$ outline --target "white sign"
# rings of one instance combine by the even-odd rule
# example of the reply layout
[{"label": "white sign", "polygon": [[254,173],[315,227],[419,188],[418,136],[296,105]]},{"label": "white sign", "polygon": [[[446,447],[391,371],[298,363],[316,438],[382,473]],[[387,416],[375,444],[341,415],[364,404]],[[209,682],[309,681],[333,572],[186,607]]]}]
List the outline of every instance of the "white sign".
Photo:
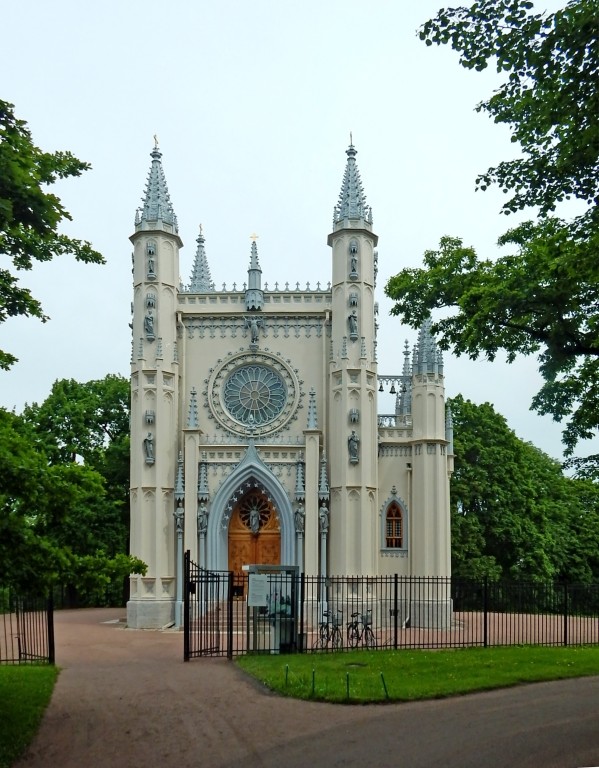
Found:
[{"label": "white sign", "polygon": [[268,575],[264,574],[255,574],[249,573],[248,605],[250,607],[267,607]]}]

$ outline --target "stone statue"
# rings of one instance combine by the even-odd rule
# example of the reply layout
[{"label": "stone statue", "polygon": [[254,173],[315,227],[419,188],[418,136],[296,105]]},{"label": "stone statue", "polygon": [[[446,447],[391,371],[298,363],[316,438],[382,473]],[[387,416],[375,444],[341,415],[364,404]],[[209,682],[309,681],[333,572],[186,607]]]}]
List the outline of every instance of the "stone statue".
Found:
[{"label": "stone statue", "polygon": [[319,513],[320,533],[327,533],[329,526],[329,512],[327,507],[323,504],[320,508]]},{"label": "stone statue", "polygon": [[152,433],[148,432],[147,436],[143,441],[145,453],[146,463],[154,463],[154,439]]},{"label": "stone statue", "polygon": [[198,534],[205,535],[207,531],[208,517],[208,512],[206,504],[203,502],[198,506],[197,518]]},{"label": "stone statue", "polygon": [[246,318],[246,327],[249,327],[250,331],[250,336],[251,344],[257,344],[259,340],[259,329],[262,324],[262,319],[254,316],[250,318]]},{"label": "stone statue", "polygon": [[147,337],[154,337],[154,318],[152,312],[148,311],[145,316],[144,321],[144,329]]},{"label": "stone statue", "polygon": [[348,322],[350,334],[350,338],[357,338],[358,334],[358,320],[357,315],[355,310],[352,310],[351,314],[348,317]]},{"label": "stone statue", "polygon": [[354,429],[351,433],[348,439],[348,447],[349,457],[350,463],[359,463],[359,438]]},{"label": "stone statue", "polygon": [[354,240],[350,244],[350,276],[357,276],[358,249],[357,244]]},{"label": "stone statue", "polygon": [[253,507],[250,512],[250,528],[252,533],[256,534],[259,532],[260,524],[260,517],[259,512],[257,508]]},{"label": "stone statue", "polygon": [[303,504],[299,503],[294,515],[295,527],[297,533],[304,533],[304,516],[305,514]]},{"label": "stone statue", "polygon": [[176,529],[177,534],[183,534],[183,523],[184,519],[183,500],[179,499],[177,502],[177,507],[174,513]]}]

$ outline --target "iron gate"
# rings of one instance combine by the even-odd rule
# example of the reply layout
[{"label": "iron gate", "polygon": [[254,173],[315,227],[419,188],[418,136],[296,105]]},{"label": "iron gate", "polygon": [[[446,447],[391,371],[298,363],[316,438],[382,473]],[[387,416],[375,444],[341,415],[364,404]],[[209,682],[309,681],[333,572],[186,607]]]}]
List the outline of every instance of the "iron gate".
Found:
[{"label": "iron gate", "polygon": [[217,655],[232,658],[232,644],[233,622],[232,617],[233,599],[233,571],[209,571],[199,566],[191,560],[189,550],[185,554],[184,613],[184,660],[205,655]]}]

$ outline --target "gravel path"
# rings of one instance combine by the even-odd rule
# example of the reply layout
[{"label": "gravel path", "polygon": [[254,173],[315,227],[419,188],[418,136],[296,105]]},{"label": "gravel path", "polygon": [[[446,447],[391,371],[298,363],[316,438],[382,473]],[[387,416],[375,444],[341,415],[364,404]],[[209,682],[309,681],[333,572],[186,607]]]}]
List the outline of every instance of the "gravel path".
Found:
[{"label": "gravel path", "polygon": [[38,735],[17,768],[185,768],[268,767],[338,766],[430,768],[491,768],[599,766],[599,677],[539,684],[445,700],[410,704],[347,706],[294,701],[269,694],[247,679],[232,663],[217,658],[182,662],[182,634],[178,632],[148,632],[123,629],[123,609],[76,610],[55,613],[57,663],[62,670]]}]

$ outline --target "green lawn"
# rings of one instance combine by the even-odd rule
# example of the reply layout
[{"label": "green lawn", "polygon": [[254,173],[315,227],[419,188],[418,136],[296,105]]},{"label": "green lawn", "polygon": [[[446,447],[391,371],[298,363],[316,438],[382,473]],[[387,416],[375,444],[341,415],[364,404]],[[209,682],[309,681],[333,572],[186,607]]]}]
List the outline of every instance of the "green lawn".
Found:
[{"label": "green lawn", "polygon": [[58,673],[57,667],[49,665],[0,665],[0,768],[9,768],[17,758],[21,755],[32,740],[37,731],[44,712],[49,702]]},{"label": "green lawn", "polygon": [[438,698],[526,683],[595,675],[599,675],[599,647],[565,647],[516,646],[481,649],[372,651],[291,655],[250,655],[237,658],[237,665],[272,690],[287,696],[333,702],[363,703]]}]

